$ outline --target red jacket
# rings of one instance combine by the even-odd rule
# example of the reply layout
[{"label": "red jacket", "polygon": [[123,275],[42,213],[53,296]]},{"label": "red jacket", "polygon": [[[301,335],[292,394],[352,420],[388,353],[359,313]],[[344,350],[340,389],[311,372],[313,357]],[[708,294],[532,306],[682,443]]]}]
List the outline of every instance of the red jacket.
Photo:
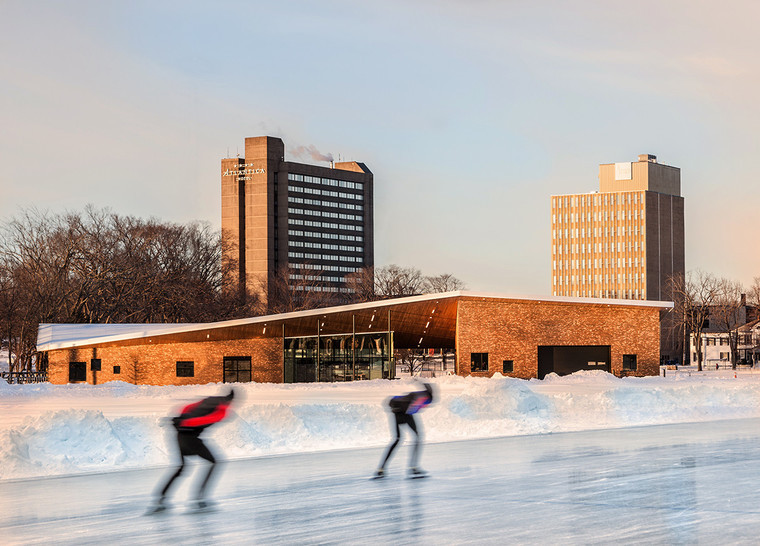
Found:
[{"label": "red jacket", "polygon": [[180,431],[187,432],[195,432],[200,433],[203,429],[220,421],[226,417],[231,402],[231,398],[227,396],[212,396],[204,399],[198,402],[188,405],[182,409],[181,414],[173,419],[174,426]]}]

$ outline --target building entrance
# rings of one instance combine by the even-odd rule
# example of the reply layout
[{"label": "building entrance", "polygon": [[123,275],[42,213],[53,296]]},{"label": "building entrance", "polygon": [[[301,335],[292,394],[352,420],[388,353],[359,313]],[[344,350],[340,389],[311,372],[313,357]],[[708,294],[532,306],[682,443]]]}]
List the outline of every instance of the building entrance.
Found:
[{"label": "building entrance", "polygon": [[542,379],[548,374],[553,372],[559,375],[567,375],[582,370],[600,370],[611,372],[610,359],[610,346],[538,346],[538,378]]},{"label": "building entrance", "polygon": [[375,332],[358,334],[344,334],[325,336],[314,336],[285,338],[284,347],[284,383],[313,382],[328,382],[362,380],[385,378],[390,379],[395,377],[395,367],[392,363],[392,342],[393,332]]}]

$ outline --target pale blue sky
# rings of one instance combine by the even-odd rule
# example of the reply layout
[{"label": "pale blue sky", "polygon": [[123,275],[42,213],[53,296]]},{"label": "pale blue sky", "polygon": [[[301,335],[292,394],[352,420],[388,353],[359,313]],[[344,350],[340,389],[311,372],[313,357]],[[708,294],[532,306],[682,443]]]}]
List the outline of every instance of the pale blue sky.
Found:
[{"label": "pale blue sky", "polygon": [[53,211],[80,210],[89,203],[121,213],[180,222],[202,220],[220,226],[220,158],[241,151],[244,137],[268,134],[284,138],[288,160],[311,162],[288,153],[301,146],[314,146],[323,153],[365,162],[375,173],[375,244],[377,265],[417,266],[426,274],[453,273],[473,290],[533,294],[550,293],[550,195],[596,190],[599,163],[634,161],[639,153],[654,153],[662,163],[680,167],[686,207],[686,265],[747,283],[760,274],[756,227],[760,200],[758,147],[760,59],[759,4],[752,2],[671,1],[667,2],[407,1],[366,2],[344,1],[56,1],[0,0],[0,220],[30,205]]}]

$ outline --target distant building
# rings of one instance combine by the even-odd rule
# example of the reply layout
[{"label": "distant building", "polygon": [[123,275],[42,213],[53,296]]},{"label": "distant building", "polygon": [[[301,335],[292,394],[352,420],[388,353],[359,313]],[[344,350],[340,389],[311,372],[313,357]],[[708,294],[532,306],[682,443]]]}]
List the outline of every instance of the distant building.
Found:
[{"label": "distant building", "polygon": [[[659,164],[655,155],[643,154],[634,162],[599,165],[599,191],[594,193],[559,195],[551,197],[552,232],[551,250],[552,266],[552,295],[563,296],[647,300],[673,300],[668,281],[673,274],[685,274],[684,239],[684,200],[681,196],[680,168]],[[679,336],[673,334],[670,320],[663,320],[661,347],[663,358],[679,356]]]},{"label": "distant building", "polygon": [[352,162],[331,163],[329,167],[285,161],[284,142],[279,138],[263,136],[245,139],[245,157],[227,158],[221,161],[222,232],[227,244],[224,254],[225,262],[236,264],[236,275],[241,287],[249,294],[258,294],[263,301],[268,301],[270,286],[276,275],[284,275],[296,282],[301,275],[319,275],[321,282],[320,290],[334,292],[348,292],[344,277],[360,268],[374,266],[373,223],[373,174],[364,163]]},{"label": "distant building", "polygon": [[[736,342],[736,353],[737,364],[754,366],[760,363],[760,320],[755,320],[732,330],[731,335]],[[725,367],[732,365],[730,340],[728,333],[715,331],[702,332],[701,348],[703,355],[703,366],[709,368],[715,366]],[[697,359],[696,336],[691,333],[690,340],[691,364],[696,365]]]}]

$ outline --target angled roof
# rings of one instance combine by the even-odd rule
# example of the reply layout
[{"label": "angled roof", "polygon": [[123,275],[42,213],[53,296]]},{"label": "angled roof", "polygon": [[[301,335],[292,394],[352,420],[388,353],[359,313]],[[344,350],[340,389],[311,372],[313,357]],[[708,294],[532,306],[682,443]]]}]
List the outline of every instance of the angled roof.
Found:
[{"label": "angled roof", "polygon": [[42,351],[79,347],[153,343],[210,341],[245,338],[280,337],[293,337],[394,331],[394,339],[398,347],[454,347],[457,303],[460,299],[491,299],[632,307],[673,308],[672,302],[547,296],[522,296],[459,291],[445,293],[429,294],[271,315],[206,323],[158,324],[39,324],[37,350]]}]

